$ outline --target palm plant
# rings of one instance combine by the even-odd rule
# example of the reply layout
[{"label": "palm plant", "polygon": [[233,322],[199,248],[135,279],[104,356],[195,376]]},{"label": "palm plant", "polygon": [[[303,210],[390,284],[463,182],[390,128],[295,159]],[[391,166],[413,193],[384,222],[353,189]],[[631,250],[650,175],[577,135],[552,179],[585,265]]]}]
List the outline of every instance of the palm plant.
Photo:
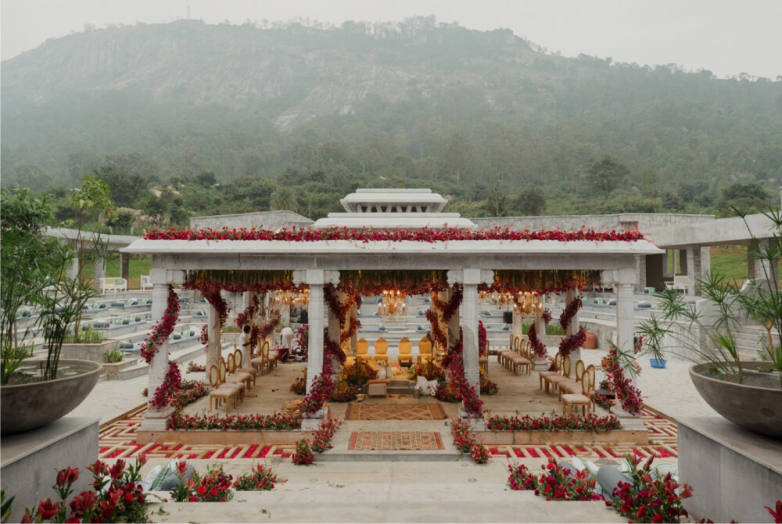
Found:
[{"label": "palm plant", "polygon": [[271,194],[270,198],[271,208],[274,210],[282,210],[297,211],[298,207],[297,197],[293,189],[289,187],[280,187]]},{"label": "palm plant", "polygon": [[[744,383],[746,367],[742,362],[736,338],[736,332],[745,316],[762,324],[767,331],[768,341],[764,356],[770,365],[770,369],[777,372],[782,386],[782,292],[779,285],[777,266],[782,255],[782,213],[776,209],[762,214],[771,222],[772,237],[761,243],[755,236],[746,217],[748,213],[733,208],[734,215],[742,219],[752,238],[747,252],[755,260],[760,262],[763,274],[748,282],[741,288],[715,272],[699,282],[706,303],[698,309],[692,307],[678,294],[661,293],[654,295],[659,299],[662,312],[661,319],[654,315],[640,325],[640,331],[644,336],[644,352],[656,358],[661,357],[665,340],[671,340],[668,350],[690,360],[709,364],[709,369],[739,383]],[[776,338],[772,334],[772,328],[776,329]]]}]

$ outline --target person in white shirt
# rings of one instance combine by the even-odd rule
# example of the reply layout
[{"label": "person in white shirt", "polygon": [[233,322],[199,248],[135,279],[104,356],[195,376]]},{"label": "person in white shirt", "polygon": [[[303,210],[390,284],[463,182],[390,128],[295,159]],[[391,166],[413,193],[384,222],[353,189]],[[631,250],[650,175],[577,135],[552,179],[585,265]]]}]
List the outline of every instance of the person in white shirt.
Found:
[{"label": "person in white shirt", "polygon": [[293,344],[293,331],[288,325],[281,330],[282,349],[280,357],[280,360],[287,363],[288,357],[290,354]]},{"label": "person in white shirt", "polygon": [[251,329],[249,325],[245,325],[243,328],[243,332],[240,338],[240,342],[242,354],[242,362],[244,367],[249,367],[252,358],[251,339]]}]

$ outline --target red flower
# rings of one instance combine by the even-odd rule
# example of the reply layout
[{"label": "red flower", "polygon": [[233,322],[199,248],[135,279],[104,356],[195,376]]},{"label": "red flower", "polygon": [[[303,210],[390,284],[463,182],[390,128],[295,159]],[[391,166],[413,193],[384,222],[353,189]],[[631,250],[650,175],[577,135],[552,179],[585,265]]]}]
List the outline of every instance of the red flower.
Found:
[{"label": "red flower", "polygon": [[54,518],[60,511],[60,503],[54,503],[48,498],[44,499],[46,500],[39,501],[38,512],[44,520],[48,520]]},{"label": "red flower", "polygon": [[774,510],[767,506],[765,508],[771,515],[774,519],[776,524],[782,524],[782,500],[778,500],[776,503],[776,509]]},{"label": "red flower", "polygon": [[61,487],[72,484],[78,480],[79,476],[79,472],[78,468],[75,469],[68,467],[64,470],[57,470],[56,481],[56,486]]},{"label": "red flower", "polygon": [[664,518],[661,514],[657,513],[659,514],[655,514],[652,519],[652,523],[659,524],[657,523],[662,523],[664,522]]},{"label": "red flower", "polygon": [[76,496],[70,504],[70,506],[73,512],[79,515],[90,512],[96,506],[97,502],[95,492],[89,491],[83,491],[80,495]]}]

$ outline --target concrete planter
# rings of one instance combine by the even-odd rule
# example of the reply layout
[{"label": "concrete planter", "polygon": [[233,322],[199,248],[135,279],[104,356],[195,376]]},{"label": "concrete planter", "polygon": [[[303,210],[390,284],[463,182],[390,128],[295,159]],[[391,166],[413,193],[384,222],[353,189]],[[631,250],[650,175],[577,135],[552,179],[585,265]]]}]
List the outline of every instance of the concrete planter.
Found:
[{"label": "concrete planter", "polygon": [[[782,391],[779,387],[779,376],[775,373],[767,373],[768,387],[727,382],[712,376],[709,372],[710,364],[698,364],[689,369],[690,376],[698,392],[709,405],[723,417],[737,425],[759,434],[767,436],[782,441]],[[756,370],[760,367],[769,365],[768,363],[752,362],[741,362],[746,370]],[[776,389],[771,385],[776,381]],[[763,375],[755,374],[756,378]]]},{"label": "concrete planter", "polygon": [[101,363],[105,362],[104,354],[108,351],[114,349],[118,346],[118,341],[109,339],[95,344],[62,344],[61,359],[65,359],[88,360],[94,362]]},{"label": "concrete planter", "polygon": [[43,426],[61,418],[74,409],[86,398],[98,382],[102,368],[102,364],[89,361],[60,359],[59,364],[61,370],[65,365],[78,372],[78,374],[49,381],[19,385],[8,385],[0,387],[2,414],[1,419],[3,435],[18,433]]},{"label": "concrete planter", "polygon": [[603,445],[625,443],[631,443],[641,445],[649,444],[648,431],[636,431],[625,429],[596,433],[581,431],[574,431],[570,432],[564,431],[493,431],[489,430],[476,432],[476,437],[488,445],[537,445],[570,444]]},{"label": "concrete planter", "polygon": [[292,444],[304,438],[312,440],[315,435],[315,431],[301,430],[277,431],[272,430],[266,431],[216,430],[184,430],[162,431],[148,431],[138,430],[136,436],[136,440],[139,444],[173,442],[188,445],[249,445],[261,442],[274,445],[287,444]]}]

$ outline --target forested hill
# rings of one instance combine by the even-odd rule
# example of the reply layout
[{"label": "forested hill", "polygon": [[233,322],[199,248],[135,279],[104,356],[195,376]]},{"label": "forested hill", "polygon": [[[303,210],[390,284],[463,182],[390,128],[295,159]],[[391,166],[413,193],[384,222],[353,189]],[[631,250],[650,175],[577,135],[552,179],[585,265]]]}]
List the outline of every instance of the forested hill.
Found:
[{"label": "forested hill", "polygon": [[[150,184],[174,177],[180,186],[207,170],[223,185],[244,177],[267,178],[266,186],[289,185],[328,201],[359,185],[429,186],[453,196],[454,204],[482,201],[491,193],[512,196],[528,185],[540,186],[548,199],[548,211],[707,210],[716,205],[725,186],[738,181],[776,187],[782,179],[782,81],[743,78],[717,79],[709,71],[685,72],[673,66],[644,67],[585,56],[570,59],[547,54],[508,30],[481,32],[436,22],[431,18],[417,18],[398,24],[345,23],[341,28],[322,28],[292,24],[262,27],[255,25],[209,25],[196,20],[93,30],[53,40],[2,63],[2,184],[34,180],[36,185],[74,185],[83,174],[107,167],[136,173]],[[630,170],[617,191],[621,201],[590,195],[585,176],[590,158],[610,154]],[[265,207],[263,201],[242,200],[248,203],[194,203],[191,212],[207,212],[231,204],[237,212]],[[316,203],[310,214],[324,214],[328,205]],[[498,214],[498,208],[472,212]]]}]

